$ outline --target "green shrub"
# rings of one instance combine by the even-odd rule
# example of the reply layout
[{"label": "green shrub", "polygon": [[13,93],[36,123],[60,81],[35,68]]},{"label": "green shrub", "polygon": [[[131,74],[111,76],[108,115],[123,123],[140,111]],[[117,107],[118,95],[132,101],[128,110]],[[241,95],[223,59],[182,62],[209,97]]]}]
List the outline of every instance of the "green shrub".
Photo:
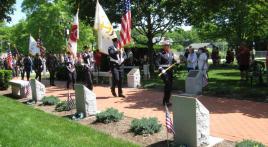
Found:
[{"label": "green shrub", "polygon": [[123,113],[121,113],[116,109],[113,108],[110,108],[106,109],[106,110],[102,112],[97,114],[96,117],[96,122],[108,123],[115,122],[119,122],[117,121],[122,120],[123,117]]},{"label": "green shrub", "polygon": [[243,140],[243,141],[236,143],[236,145],[234,146],[239,147],[265,147],[265,145],[259,142],[258,142],[251,140]]},{"label": "green shrub", "polygon": [[4,90],[8,89],[9,83],[8,83],[12,78],[12,71],[10,70],[0,70],[0,90]]},{"label": "green shrub", "polygon": [[57,105],[60,101],[58,97],[52,96],[47,96],[49,97],[44,97],[42,100],[43,105]]},{"label": "green shrub", "polygon": [[158,123],[158,122],[157,118],[153,117],[153,119],[151,116],[150,118],[134,119],[131,123],[131,131],[136,135],[152,134],[155,133],[159,132],[161,129],[161,127],[162,125]]},{"label": "green shrub", "polygon": [[67,101],[62,101],[56,105],[55,110],[59,112],[72,110],[73,109],[75,108],[75,105],[72,105],[72,107],[69,107]]}]

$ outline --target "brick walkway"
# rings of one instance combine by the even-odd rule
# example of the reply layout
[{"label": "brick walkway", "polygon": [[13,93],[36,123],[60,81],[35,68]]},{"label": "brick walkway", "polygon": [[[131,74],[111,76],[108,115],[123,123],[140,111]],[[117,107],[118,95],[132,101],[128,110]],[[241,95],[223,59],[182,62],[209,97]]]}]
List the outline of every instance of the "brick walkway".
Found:
[{"label": "brick walkway", "polygon": [[[236,141],[244,139],[252,139],[263,143],[268,145],[268,103],[260,103],[247,101],[243,100],[227,99],[211,97],[202,96],[198,98],[207,108],[210,112],[210,129],[211,135],[223,138],[227,140]],[[97,107],[100,111],[105,109],[109,107],[113,107],[119,109],[119,111],[123,112],[126,116],[135,118],[148,117],[157,117],[163,124],[165,120],[165,115],[164,110],[161,104],[162,102],[162,91],[127,88],[123,88],[124,94],[128,97],[126,98],[112,97],[109,87],[101,85],[94,87],[94,92],[97,96]],[[51,87],[47,86],[47,95],[54,95],[59,97],[62,99],[67,99],[67,91],[65,88],[65,82],[56,82],[57,87]],[[46,80],[44,85],[48,85]],[[74,93],[73,89],[71,92]]]}]

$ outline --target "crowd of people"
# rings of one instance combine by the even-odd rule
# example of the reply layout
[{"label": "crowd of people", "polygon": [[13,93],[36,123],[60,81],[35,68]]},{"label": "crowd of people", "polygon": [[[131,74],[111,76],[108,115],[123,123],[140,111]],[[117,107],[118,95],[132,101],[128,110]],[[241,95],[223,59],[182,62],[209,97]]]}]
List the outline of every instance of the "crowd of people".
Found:
[{"label": "crowd of people", "polygon": [[[84,85],[93,91],[93,71],[100,71],[101,61],[103,54],[98,51],[94,52],[89,47],[85,46],[84,51],[80,56],[74,56],[70,51],[63,57],[57,57],[56,55],[49,53],[45,56],[41,56],[37,53],[33,58],[29,55],[23,56],[14,56],[13,58],[12,65],[8,64],[6,59],[0,59],[0,69],[7,69],[13,71],[13,76],[15,77],[20,75],[22,80],[24,80],[25,74],[28,81],[30,80],[30,74],[34,71],[37,79],[41,82],[42,78],[42,72],[46,73],[48,70],[50,77],[50,85],[55,87],[55,76],[57,68],[60,64],[64,65],[67,70],[67,77],[66,88],[69,89],[71,83],[73,90],[77,77],[77,73],[75,64],[79,64],[83,66]],[[208,63],[209,56],[210,58],[209,52],[206,46],[199,48],[197,51],[191,46],[185,50],[184,56],[181,57],[175,60],[175,56],[171,50],[169,41],[166,39],[163,43],[163,48],[160,52],[156,53],[155,60],[155,65],[161,74],[160,78],[162,79],[165,85],[164,88],[163,105],[171,106],[170,99],[172,89],[173,75],[173,65],[181,64],[181,60],[185,62],[189,73],[192,70],[198,70],[207,76],[209,66]],[[116,37],[112,40],[114,44],[108,48],[108,54],[110,70],[112,75],[112,79],[111,92],[113,96],[125,97],[123,94],[122,85],[123,73],[123,66],[128,58],[128,62],[133,63],[134,54],[129,50],[126,52],[122,49],[117,48],[118,41]],[[248,72],[250,64],[254,59],[254,53],[249,49],[245,43],[241,43],[235,53],[232,49],[227,49],[226,59],[226,63],[230,64],[234,62],[234,58],[236,57],[241,75],[241,80],[248,80]],[[219,64],[219,48],[214,47],[211,54],[213,64]],[[118,92],[114,89],[118,86]],[[268,64],[268,59],[266,60],[266,64]],[[268,58],[268,51],[267,53],[267,58]]]}]

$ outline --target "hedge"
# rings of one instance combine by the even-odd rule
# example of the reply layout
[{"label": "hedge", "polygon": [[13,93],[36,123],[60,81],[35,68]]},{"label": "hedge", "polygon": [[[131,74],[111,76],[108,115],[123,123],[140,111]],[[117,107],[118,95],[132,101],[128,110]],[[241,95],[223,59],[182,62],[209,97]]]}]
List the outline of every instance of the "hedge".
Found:
[{"label": "hedge", "polygon": [[0,90],[4,90],[8,89],[9,83],[8,83],[12,78],[12,71],[10,70],[0,70]]}]

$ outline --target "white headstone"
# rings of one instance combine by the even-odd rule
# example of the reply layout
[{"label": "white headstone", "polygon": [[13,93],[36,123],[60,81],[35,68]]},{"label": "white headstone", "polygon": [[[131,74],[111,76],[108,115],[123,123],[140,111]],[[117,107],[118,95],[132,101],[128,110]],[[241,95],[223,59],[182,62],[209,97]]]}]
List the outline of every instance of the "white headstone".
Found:
[{"label": "white headstone", "polygon": [[37,101],[41,101],[43,97],[44,97],[46,92],[45,85],[38,81],[34,79],[31,79],[30,83],[31,87],[32,95],[32,99],[37,102]]},{"label": "white headstone", "polygon": [[202,72],[201,72],[197,70],[191,70],[188,74],[187,79],[186,77],[185,87],[185,91],[188,95],[189,94],[197,95],[202,93],[203,83],[202,84],[203,80],[203,76]]},{"label": "white headstone", "polygon": [[93,92],[83,85],[79,84],[75,84],[75,89],[76,105],[77,113],[83,113],[85,117],[92,115],[95,115],[97,112],[96,100],[96,96]]},{"label": "white headstone", "polygon": [[127,75],[127,79],[128,87],[133,88],[141,87],[140,86],[140,70],[137,68],[133,68]]},{"label": "white headstone", "polygon": [[175,138],[175,144],[186,144],[187,146],[196,147],[205,146],[209,145],[209,112],[198,99],[185,95],[180,95],[178,96],[173,96],[172,100],[173,102],[173,117],[175,133],[176,133]]}]

